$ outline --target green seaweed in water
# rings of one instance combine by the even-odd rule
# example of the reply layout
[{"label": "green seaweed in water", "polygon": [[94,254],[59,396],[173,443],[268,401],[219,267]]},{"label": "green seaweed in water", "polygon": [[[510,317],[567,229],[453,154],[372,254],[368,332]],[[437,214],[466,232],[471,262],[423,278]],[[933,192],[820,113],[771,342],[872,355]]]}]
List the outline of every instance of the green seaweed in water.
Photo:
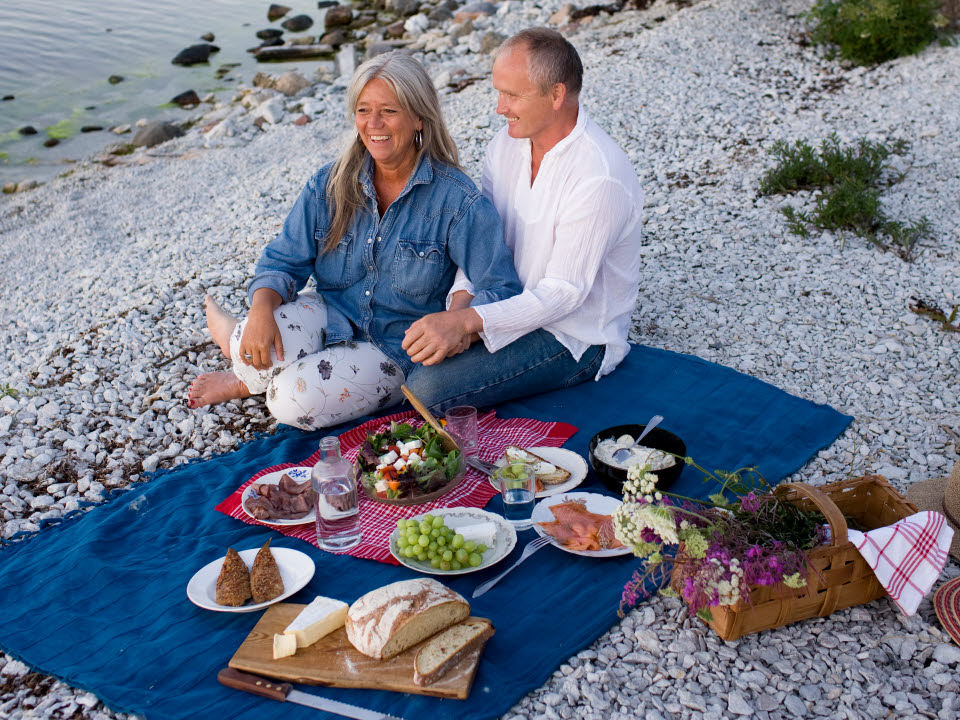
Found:
[{"label": "green seaweed in water", "polygon": [[79,129],[77,121],[73,118],[62,120],[55,124],[46,128],[45,131],[49,137],[61,140],[69,138],[76,134]]}]

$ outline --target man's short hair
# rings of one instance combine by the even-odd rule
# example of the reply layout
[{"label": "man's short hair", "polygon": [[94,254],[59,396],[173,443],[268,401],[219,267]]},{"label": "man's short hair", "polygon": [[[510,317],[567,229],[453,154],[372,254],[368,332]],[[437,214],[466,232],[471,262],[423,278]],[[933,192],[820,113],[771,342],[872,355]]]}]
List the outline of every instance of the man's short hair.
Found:
[{"label": "man's short hair", "polygon": [[528,70],[531,81],[535,84],[542,94],[547,94],[556,83],[562,83],[571,96],[577,97],[582,87],[583,66],[577,51],[571,43],[558,32],[552,29],[535,27],[521,31],[504,42],[497,52],[497,56],[513,50],[522,48],[528,52]]}]

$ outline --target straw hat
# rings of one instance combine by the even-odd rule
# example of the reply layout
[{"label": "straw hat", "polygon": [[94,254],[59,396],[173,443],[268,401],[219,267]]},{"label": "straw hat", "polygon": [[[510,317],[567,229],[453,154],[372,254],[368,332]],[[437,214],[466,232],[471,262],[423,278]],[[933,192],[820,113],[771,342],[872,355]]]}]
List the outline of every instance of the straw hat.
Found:
[{"label": "straw hat", "polygon": [[936,511],[944,515],[954,531],[953,539],[949,553],[956,559],[960,560],[960,462],[956,462],[949,477],[923,481],[915,484],[908,488],[905,496],[907,500],[917,506],[918,510]]},{"label": "straw hat", "polygon": [[934,594],[934,607],[941,624],[956,644],[960,645],[960,576],[946,583]]}]

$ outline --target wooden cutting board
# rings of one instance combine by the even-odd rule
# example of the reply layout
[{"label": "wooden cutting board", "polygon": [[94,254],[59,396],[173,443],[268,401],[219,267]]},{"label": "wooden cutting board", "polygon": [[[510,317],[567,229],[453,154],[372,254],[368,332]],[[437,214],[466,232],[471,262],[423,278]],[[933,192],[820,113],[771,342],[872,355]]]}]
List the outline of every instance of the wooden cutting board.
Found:
[{"label": "wooden cutting board", "polygon": [[[376,660],[357,651],[350,643],[342,627],[305,648],[298,649],[295,655],[273,660],[273,635],[282,632],[304,608],[304,604],[278,603],[268,608],[229,662],[230,668],[289,682],[347,688],[368,688],[460,699],[468,698],[483,648],[475,650],[439,680],[429,686],[419,686],[413,683],[413,666],[420,644],[388,660]],[[470,620],[481,620],[471,616]]]}]

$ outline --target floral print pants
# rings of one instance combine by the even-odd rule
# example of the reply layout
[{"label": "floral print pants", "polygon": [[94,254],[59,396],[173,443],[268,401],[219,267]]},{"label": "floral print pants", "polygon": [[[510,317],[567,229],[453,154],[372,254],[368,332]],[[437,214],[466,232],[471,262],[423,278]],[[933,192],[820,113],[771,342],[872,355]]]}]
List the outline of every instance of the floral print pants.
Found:
[{"label": "floral print pants", "polygon": [[279,422],[310,430],[332,426],[396,404],[402,400],[400,388],[405,378],[400,368],[374,345],[368,342],[350,342],[324,347],[324,329],[327,317],[325,302],[316,292],[304,291],[292,302],[281,305],[274,312],[281,333],[285,359],[281,364],[272,351],[273,367],[262,371],[244,363],[240,356],[240,342],[247,320],[240,321],[231,336],[230,347],[234,373],[253,394],[266,393],[267,408]]}]

